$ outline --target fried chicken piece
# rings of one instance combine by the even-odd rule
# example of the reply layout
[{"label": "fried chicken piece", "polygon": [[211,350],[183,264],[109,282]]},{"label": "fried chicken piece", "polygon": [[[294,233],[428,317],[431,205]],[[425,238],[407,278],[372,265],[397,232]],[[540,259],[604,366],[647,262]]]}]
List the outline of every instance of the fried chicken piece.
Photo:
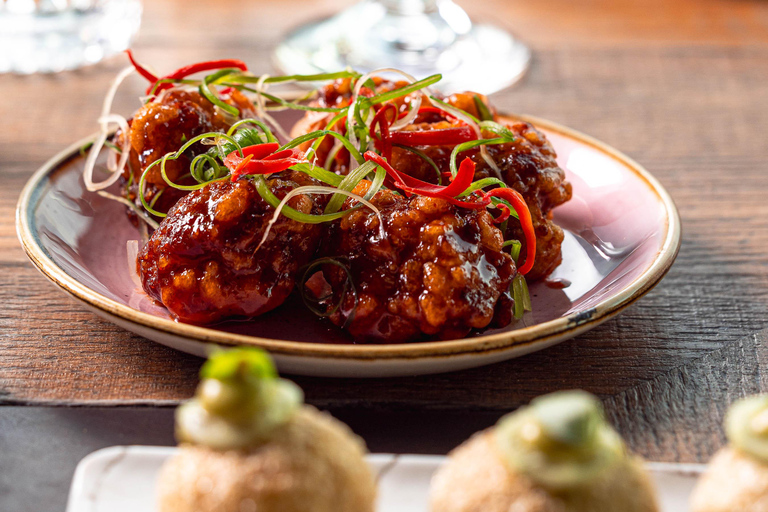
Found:
[{"label": "fried chicken piece", "polygon": [[[565,178],[565,173],[557,164],[555,151],[545,136],[530,123],[523,121],[504,122],[504,124],[517,138],[511,143],[486,146],[489,154],[501,172],[500,177],[482,157],[478,148],[461,153],[460,158],[470,157],[476,164],[475,180],[490,177],[497,177],[522,194],[531,213],[537,240],[537,249],[534,267],[525,277],[530,280],[538,280],[550,274],[562,262],[561,247],[564,237],[563,230],[552,221],[552,210],[572,198],[572,186]],[[401,148],[393,148],[392,163],[394,168],[427,182],[436,183],[436,171],[419,156]],[[454,146],[430,146],[419,148],[432,158],[442,173],[449,170],[450,155]],[[408,126],[405,130],[424,130],[449,128],[454,125],[446,120],[427,121]],[[518,222],[510,221],[506,238],[520,240],[523,245],[521,254],[525,254],[525,238]],[[472,93],[463,93],[451,96],[452,102],[458,106],[474,107],[474,102],[467,99]],[[495,134],[483,133],[484,138],[494,138]]]},{"label": "fried chicken piece", "polygon": [[[572,198],[572,186],[565,178],[565,173],[557,164],[555,151],[544,135],[528,122],[518,121],[506,125],[516,136],[515,142],[487,147],[489,153],[501,171],[501,178],[509,186],[522,194],[530,211],[537,240],[535,262],[533,268],[525,277],[530,280],[542,279],[551,273],[562,261],[561,245],[564,239],[563,230],[552,221],[552,210]],[[475,179],[496,175],[494,170],[483,160],[478,152],[471,157],[477,164]],[[523,245],[521,252],[524,256],[526,249],[526,241],[519,223],[510,221],[506,238],[520,240]]]},{"label": "fried chicken piece", "polygon": [[[476,164],[475,180],[487,177],[497,177],[522,194],[530,210],[537,238],[536,260],[533,269],[525,276],[530,280],[542,279],[551,273],[562,261],[561,248],[564,237],[563,230],[552,221],[552,210],[572,197],[572,186],[565,178],[565,173],[557,164],[555,151],[544,135],[527,121],[506,121],[498,119],[517,136],[516,140],[507,144],[487,146],[487,150],[502,173],[499,177],[481,156],[478,148],[461,153],[460,158],[470,157]],[[407,150],[394,147],[390,164],[395,168],[423,181],[437,183],[438,177],[434,168],[419,156]],[[418,115],[413,124],[403,127],[404,131],[420,131],[452,128],[461,125],[460,121],[427,111]],[[321,90],[316,103],[323,106],[344,106],[348,104],[351,93],[346,82],[339,81]],[[441,173],[449,172],[450,155],[455,145],[417,147],[433,160]],[[479,116],[475,100],[475,92],[457,93],[444,98],[446,102],[475,116]],[[311,113],[296,125],[293,134],[298,135],[324,126],[330,118],[327,114],[322,116]],[[519,240],[524,244],[520,254],[525,254],[525,239],[519,224],[512,219],[505,237]],[[346,174],[349,155],[344,149],[337,153],[336,160],[331,168],[340,174]],[[334,143],[328,138],[318,152],[318,164],[323,165]],[[379,82],[376,93],[401,86],[405,83]],[[399,112],[407,109],[406,100],[397,104]],[[495,138],[496,134],[484,133],[483,138]],[[485,96],[477,95],[483,101],[487,104]]]},{"label": "fried chicken piece", "polygon": [[[380,209],[382,225],[373,210],[365,208],[355,210],[333,225],[327,238],[324,254],[348,265],[356,292],[346,289],[340,307],[329,317],[336,325],[343,326],[359,341],[403,342],[417,339],[426,335],[447,339],[464,337],[473,329],[483,329],[492,322],[496,308],[500,310],[497,317],[508,323],[511,319],[511,300],[507,293],[516,269],[510,255],[502,251],[502,233],[493,224],[489,212],[459,208],[442,199],[419,196],[407,198],[385,189],[378,192],[371,201]],[[347,275],[340,267],[327,265],[323,271],[334,292],[333,301],[339,302]],[[362,181],[355,193],[364,194],[368,184]]]},{"label": "fried chicken piece", "polygon": [[[182,198],[170,211],[139,254],[137,265],[144,289],[150,296],[164,305],[175,319],[185,322],[204,324],[231,317],[254,317],[281,305],[294,288],[296,271],[307,262],[316,249],[321,234],[318,225],[297,222],[280,214],[262,245],[261,240],[275,209],[263,200],[250,180],[235,181],[214,182]],[[267,183],[277,197],[284,197],[302,178],[288,171],[270,179]],[[289,199],[288,205],[300,212],[317,214],[321,211],[311,198],[304,194]]]},{"label": "fried chicken piece", "polygon": [[[168,153],[177,151],[187,140],[207,132],[224,132],[237,120],[219,110],[209,101],[197,92],[174,88],[160,95],[157,99],[142,106],[129,121],[131,150],[129,162],[123,173],[124,195],[138,204],[138,184],[143,172],[152,164]],[[147,173],[145,198],[149,203],[162,191],[153,208],[166,213],[187,191],[171,188],[163,178],[158,164]],[[173,183],[190,184],[194,181],[189,177],[181,178],[189,172],[190,162],[196,155],[207,151],[208,147],[198,143],[179,159],[166,161],[166,173]],[[240,109],[240,118],[251,117],[254,111],[253,104],[239,91],[233,90],[222,100]],[[115,137],[116,143],[121,146],[123,134],[119,131]]]}]

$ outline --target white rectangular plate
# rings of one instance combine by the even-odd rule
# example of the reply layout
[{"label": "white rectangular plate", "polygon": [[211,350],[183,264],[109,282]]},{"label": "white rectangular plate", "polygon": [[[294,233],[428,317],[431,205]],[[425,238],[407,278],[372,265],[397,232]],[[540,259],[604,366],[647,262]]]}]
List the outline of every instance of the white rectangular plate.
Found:
[{"label": "white rectangular plate", "polygon": [[[155,483],[161,464],[176,451],[176,447],[116,446],[97,451],[85,457],[77,466],[70,491],[67,512],[155,512]],[[372,468],[379,476],[378,512],[428,512],[428,483],[432,475],[446,458],[442,456],[371,454],[367,458]],[[663,512],[688,512],[688,497],[703,466],[692,464],[649,463],[648,467],[654,477],[661,500]]]}]

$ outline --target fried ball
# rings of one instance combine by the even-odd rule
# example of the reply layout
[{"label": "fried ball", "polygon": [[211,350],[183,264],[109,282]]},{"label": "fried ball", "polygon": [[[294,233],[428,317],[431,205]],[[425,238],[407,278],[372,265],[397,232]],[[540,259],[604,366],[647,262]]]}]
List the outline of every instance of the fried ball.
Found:
[{"label": "fried ball", "polygon": [[209,448],[182,444],[177,454],[164,465],[158,480],[159,512],[373,512],[375,507],[375,481],[364,459],[365,444],[345,425],[326,414],[306,406],[301,409],[263,445],[247,450],[216,451]]},{"label": "fried ball", "polygon": [[[294,289],[296,270],[307,262],[316,249],[320,234],[317,225],[297,222],[280,214],[262,245],[261,240],[276,209],[263,200],[250,180],[214,182],[185,196],[171,210],[140,252],[137,264],[144,290],[167,308],[173,317],[183,322],[208,323],[230,317],[253,317],[279,306]],[[283,197],[297,184],[289,179],[296,173],[287,172],[269,180],[268,184],[276,196]],[[319,213],[319,209],[309,196],[301,195],[289,199],[288,205],[302,213]]]},{"label": "fried ball", "polygon": [[[223,113],[198,92],[175,88],[162,94],[154,101],[148,102],[137,111],[129,122],[131,152],[128,166],[123,173],[124,195],[138,204],[138,183],[144,171],[152,164],[168,153],[177,151],[187,140],[207,132],[224,132],[237,120]],[[149,202],[162,192],[153,208],[164,213],[187,192],[169,187],[163,178],[159,165],[151,169],[146,178],[145,199]],[[192,184],[191,178],[181,179],[189,170],[190,161],[196,156],[209,148],[201,144],[196,144],[179,159],[166,161],[166,173],[171,181],[186,184]],[[239,109],[241,117],[250,117],[255,109],[252,104],[240,91],[234,90],[223,100]],[[123,134],[119,131],[116,135],[116,143],[121,146]]]},{"label": "fried ball", "polygon": [[570,490],[551,491],[539,485],[525,475],[511,472],[501,459],[494,443],[491,429],[476,435],[449,454],[449,459],[433,478],[430,491],[431,512],[658,512],[653,486],[645,470],[641,459],[629,456],[589,484]]},{"label": "fried ball", "polygon": [[[477,149],[462,153],[460,158],[469,157],[476,163],[475,180],[490,177],[500,177],[504,183],[522,194],[530,211],[537,240],[537,248],[534,268],[525,276],[530,280],[541,279],[550,274],[562,261],[561,248],[564,237],[563,230],[552,221],[552,210],[572,198],[572,186],[565,178],[565,173],[557,164],[555,151],[544,135],[528,122],[516,121],[505,124],[517,138],[511,143],[487,146],[487,150],[501,172],[501,177],[488,165]],[[433,168],[417,155],[399,148],[394,148],[392,158],[393,167],[425,181],[435,183],[436,174]],[[431,146],[419,148],[433,159],[442,172],[449,170],[449,158],[454,146]],[[506,238],[520,240],[523,244],[521,254],[525,254],[525,238],[518,222],[510,221]],[[436,121],[409,126],[404,129],[420,130],[447,128],[453,126],[446,121]],[[465,95],[454,95],[455,101],[462,104],[459,98]],[[495,135],[487,133],[484,137],[491,138]]]},{"label": "fried ball", "polygon": [[[506,295],[516,270],[510,255],[502,251],[502,236],[488,212],[456,207],[445,200],[421,196],[404,197],[389,190],[381,190],[371,200],[379,208],[383,225],[372,210],[365,208],[356,209],[331,227],[324,254],[338,259],[348,265],[356,293],[347,288],[340,306],[330,317],[335,324],[343,326],[358,340],[404,342],[428,335],[444,339],[465,337],[472,329],[486,328],[494,318],[495,310],[503,295],[500,308],[510,310],[511,300]],[[337,301],[348,275],[342,268],[327,265],[324,272],[335,292],[333,301]],[[366,185],[364,181],[355,191],[364,195]],[[512,316],[501,314],[508,322]]]},{"label": "fried ball", "polygon": [[[535,262],[533,268],[526,277],[532,280],[543,278],[550,274],[562,261],[561,247],[564,237],[563,230],[552,221],[552,210],[572,198],[572,186],[565,178],[565,173],[557,164],[555,151],[545,136],[529,123],[520,121],[506,125],[518,137],[511,143],[488,147],[488,151],[497,164],[502,174],[502,180],[523,195],[530,210],[537,241],[537,248]],[[494,172],[479,155],[472,156],[477,165],[475,178],[479,179],[486,176],[495,176]],[[525,254],[525,238],[518,222],[510,222],[507,237],[520,240],[523,244],[520,254]]]},{"label": "fried ball", "polygon": [[[565,173],[557,164],[555,151],[544,135],[528,122],[497,119],[517,136],[515,141],[505,144],[487,146],[487,150],[501,172],[497,174],[482,157],[478,148],[463,152],[459,158],[470,157],[476,164],[475,180],[490,177],[497,177],[522,194],[530,210],[537,239],[536,260],[533,269],[525,276],[530,280],[542,279],[551,273],[562,261],[561,248],[564,237],[563,230],[552,221],[552,210],[572,197],[572,186],[565,178]],[[424,181],[437,184],[438,174],[432,166],[419,156],[407,150],[394,147],[390,164],[396,169]],[[426,111],[417,116],[413,124],[403,127],[403,131],[420,131],[444,129],[460,126],[461,122],[430,111]],[[319,106],[342,107],[348,105],[351,93],[348,81],[338,81],[322,89],[316,101]],[[480,116],[475,99],[476,95],[488,106],[486,97],[469,91],[442,98],[448,103],[476,117]],[[449,172],[450,155],[455,145],[417,147],[434,161],[440,173]],[[293,129],[292,135],[296,136],[324,127],[330,119],[329,114],[308,113]],[[350,154],[342,149],[336,153],[335,160],[331,168],[340,174],[346,174]],[[526,254],[525,239],[519,224],[513,220],[508,223],[507,239],[517,239],[523,243],[521,254]],[[326,138],[317,154],[319,164],[324,165],[334,144],[333,140]],[[405,84],[379,81],[376,92],[393,89]],[[400,112],[407,110],[410,96],[396,104]],[[483,133],[484,138],[496,138],[494,133]],[[336,126],[337,130],[344,132],[344,126]]]}]

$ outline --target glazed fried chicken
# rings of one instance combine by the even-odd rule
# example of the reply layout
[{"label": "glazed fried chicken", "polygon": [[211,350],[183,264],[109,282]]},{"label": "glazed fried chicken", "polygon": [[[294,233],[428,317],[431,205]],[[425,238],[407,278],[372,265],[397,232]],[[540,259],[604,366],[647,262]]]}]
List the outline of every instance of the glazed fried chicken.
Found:
[{"label": "glazed fried chicken", "polygon": [[[378,192],[371,201],[381,210],[382,225],[374,212],[366,208],[357,209],[333,225],[325,243],[325,254],[345,262],[350,270],[356,293],[347,288],[340,306],[330,318],[336,325],[343,326],[358,340],[394,342],[410,341],[427,335],[446,339],[463,337],[472,330],[488,327],[498,309],[497,322],[509,323],[511,301],[507,293],[516,270],[512,258],[502,250],[503,235],[492,223],[491,215],[487,211],[459,208],[444,200],[422,196],[405,197],[386,189]],[[323,272],[334,291],[334,301],[338,302],[348,275],[342,268],[328,265]],[[363,182],[355,192],[364,194],[367,183]]]},{"label": "glazed fried chicken", "polygon": [[[534,268],[525,276],[530,280],[542,279],[551,273],[562,261],[561,247],[564,237],[563,230],[552,221],[552,210],[572,197],[572,188],[556,161],[556,153],[544,135],[528,122],[496,117],[496,121],[505,125],[517,138],[511,143],[486,146],[488,153],[500,170],[500,175],[485,161],[477,148],[462,152],[459,158],[470,157],[476,164],[475,180],[487,177],[497,177],[522,194],[530,210],[537,239],[537,248]],[[426,182],[437,183],[438,176],[434,168],[416,153],[394,146],[390,162],[394,168]],[[427,108],[402,131],[423,131],[448,129],[463,125],[462,121]],[[338,81],[320,90],[316,103],[321,106],[346,106],[352,93],[346,81]],[[421,146],[415,147],[432,159],[441,173],[449,172],[450,153],[456,145]],[[480,116],[475,99],[476,94],[468,92],[456,94],[443,98],[447,103],[476,117]],[[324,127],[330,116],[309,113],[294,127],[293,136]],[[346,174],[350,154],[342,149],[336,153],[331,169],[340,174]],[[514,238],[524,243],[520,254],[525,254],[525,238],[518,222],[513,219],[508,223],[507,239]],[[323,165],[335,143],[327,137],[317,152],[318,164]],[[403,86],[404,82],[395,83],[378,80],[375,93]],[[407,110],[410,98],[406,96],[397,103],[399,113]],[[495,134],[483,132],[483,138],[495,138]],[[488,104],[484,96],[477,95],[479,99]],[[345,128],[339,125],[336,129],[343,132]],[[425,99],[422,105],[428,105],[429,100]]]},{"label": "glazed fried chicken", "polygon": [[[478,149],[473,149],[462,153],[461,157],[470,157],[476,164],[475,180],[490,177],[499,177],[509,186],[522,194],[530,211],[537,239],[535,264],[532,270],[526,275],[526,279],[535,280],[543,278],[550,274],[562,261],[560,248],[564,238],[563,230],[552,221],[552,210],[570,199],[572,195],[572,186],[565,178],[565,173],[557,164],[555,151],[544,135],[528,122],[511,120],[504,125],[517,137],[513,142],[487,146],[488,153],[501,171],[500,177],[482,157]],[[399,148],[393,148],[392,166],[425,181],[434,182],[436,174],[433,168],[417,155]],[[441,170],[447,170],[452,146],[430,146],[420,148],[433,159]],[[520,240],[523,244],[521,254],[525,254],[525,239],[519,224],[511,221],[505,237]],[[446,121],[421,122],[406,129],[436,129],[443,128],[450,124]],[[483,134],[487,138],[493,138],[494,134]],[[464,95],[453,95],[454,99]]]},{"label": "glazed fried chicken", "polygon": [[[248,180],[214,182],[185,196],[175,205],[139,253],[137,266],[145,292],[164,305],[176,320],[193,323],[208,323],[230,317],[254,317],[281,305],[294,288],[297,269],[306,264],[316,249],[320,236],[318,225],[298,222],[280,214],[262,245],[262,238],[275,209],[261,198],[253,182]],[[288,171],[268,179],[268,185],[275,195],[281,198],[307,178]],[[321,210],[309,196],[299,195],[288,200],[288,205],[300,212],[317,214]]]},{"label": "glazed fried chicken", "polygon": [[[517,138],[511,143],[488,147],[488,151],[501,171],[503,181],[509,186],[522,194],[530,211],[536,235],[536,254],[534,266],[526,276],[530,281],[543,278],[550,274],[562,261],[561,246],[564,239],[563,230],[552,221],[552,209],[572,199],[572,186],[565,178],[565,173],[557,164],[555,151],[544,135],[529,123],[521,121],[506,124]],[[475,179],[487,176],[495,176],[495,173],[477,153],[472,158],[477,163]],[[525,238],[522,233],[519,223],[509,222],[507,237],[519,240],[523,243],[521,254],[525,254]]]},{"label": "glazed fried chicken", "polygon": [[[224,132],[237,120],[222,112],[209,101],[197,92],[175,88],[163,93],[155,100],[147,103],[139,109],[129,121],[131,150],[130,163],[123,171],[124,195],[138,204],[138,184],[142,174],[150,165],[168,153],[177,151],[187,140],[207,132]],[[155,165],[146,176],[145,198],[149,203],[162,192],[154,204],[154,209],[165,213],[187,192],[167,186],[161,174],[160,165]],[[190,162],[196,155],[207,151],[209,147],[196,143],[188,152],[179,159],[167,161],[166,172],[170,180],[176,183],[193,184],[193,179],[184,177],[189,171]],[[255,108],[250,100],[237,90],[232,90],[222,100],[240,109],[240,118],[251,117]],[[123,134],[119,131],[115,137],[117,145],[121,145]]]}]

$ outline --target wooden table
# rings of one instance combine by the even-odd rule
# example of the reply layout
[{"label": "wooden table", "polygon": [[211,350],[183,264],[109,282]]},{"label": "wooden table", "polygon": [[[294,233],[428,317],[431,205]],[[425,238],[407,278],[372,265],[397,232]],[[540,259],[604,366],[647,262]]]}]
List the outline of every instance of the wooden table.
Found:
[{"label": "wooden table", "polygon": [[[445,375],[393,379],[349,380],[296,377],[311,403],[334,412],[355,425],[373,448],[444,452],[468,434],[540,394],[564,388],[583,388],[602,396],[609,415],[634,450],[653,460],[703,461],[725,441],[720,426],[728,404],[740,396],[768,389],[768,165],[768,3],[757,0],[617,0],[524,2],[493,0],[464,4],[472,16],[509,26],[531,45],[535,55],[531,71],[520,85],[492,97],[500,109],[545,117],[590,134],[626,152],[656,175],[676,200],[683,220],[684,242],[676,264],[659,287],[615,319],[578,338],[542,352],[497,365]],[[26,259],[16,239],[12,213],[21,187],[38,166],[69,143],[94,131],[103,93],[126,59],[118,56],[90,69],[50,76],[0,76],[0,270],[0,401],[11,406],[171,406],[192,394],[201,360],[154,344],[97,318],[45,280]],[[296,0],[287,12],[280,2],[238,0],[194,3],[169,0],[145,3],[144,25],[134,47],[142,59],[166,70],[191,61],[226,56],[242,58],[257,72],[270,71],[269,50],[290,27],[344,7],[350,2]],[[126,114],[136,108],[140,82],[135,81],[116,104]],[[0,418],[29,411],[50,415],[47,408],[0,408]]]}]

